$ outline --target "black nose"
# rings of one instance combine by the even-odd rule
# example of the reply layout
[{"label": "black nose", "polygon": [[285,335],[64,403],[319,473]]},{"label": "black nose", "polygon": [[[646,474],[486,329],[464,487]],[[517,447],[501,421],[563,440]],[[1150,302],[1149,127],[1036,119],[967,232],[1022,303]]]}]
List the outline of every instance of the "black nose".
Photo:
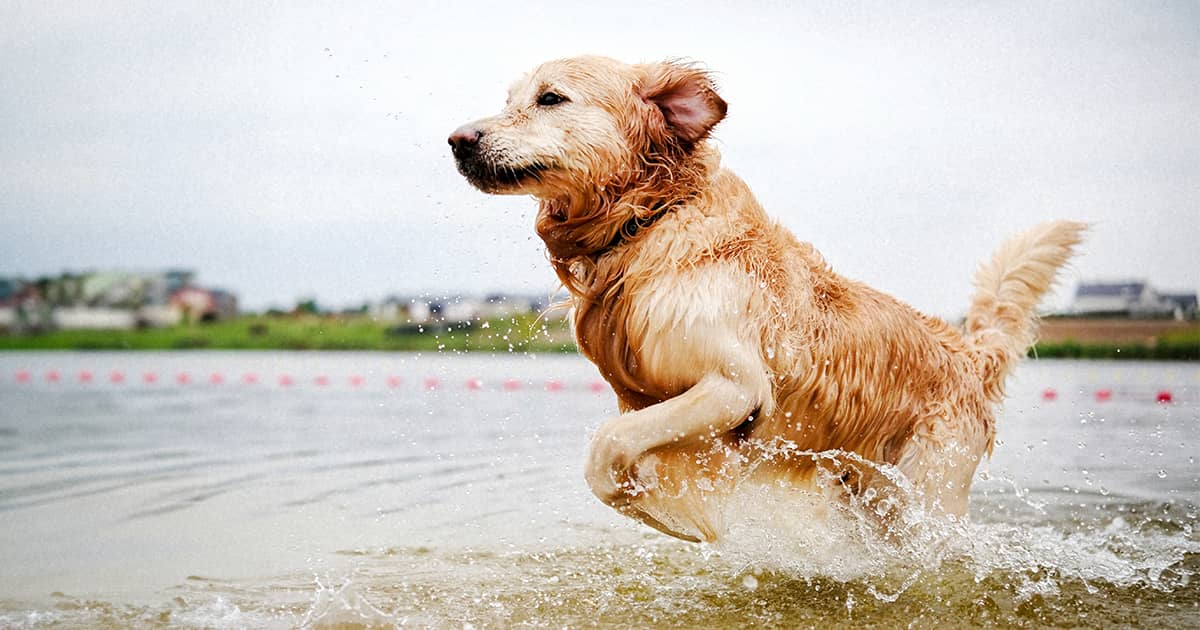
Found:
[{"label": "black nose", "polygon": [[448,141],[452,149],[452,153],[458,158],[464,157],[472,153],[477,146],[479,141],[483,134],[482,131],[468,125],[465,125],[455,130],[449,137]]}]

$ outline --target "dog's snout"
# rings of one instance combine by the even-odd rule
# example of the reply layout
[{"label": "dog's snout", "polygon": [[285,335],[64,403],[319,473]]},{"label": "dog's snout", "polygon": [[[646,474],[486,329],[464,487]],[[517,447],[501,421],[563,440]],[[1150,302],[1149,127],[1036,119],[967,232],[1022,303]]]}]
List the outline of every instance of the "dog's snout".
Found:
[{"label": "dog's snout", "polygon": [[475,149],[483,135],[482,131],[470,125],[464,125],[453,132],[449,137],[448,141],[452,149],[453,154],[457,157],[463,157],[469,154]]}]

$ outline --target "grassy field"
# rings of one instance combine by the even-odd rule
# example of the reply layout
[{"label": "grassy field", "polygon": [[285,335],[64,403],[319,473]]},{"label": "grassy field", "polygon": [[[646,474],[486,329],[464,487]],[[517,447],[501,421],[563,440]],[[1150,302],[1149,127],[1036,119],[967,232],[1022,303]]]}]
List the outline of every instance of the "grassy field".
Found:
[{"label": "grassy field", "polygon": [[1142,341],[1116,341],[1112,342],[1082,341],[1071,339],[1040,341],[1030,353],[1040,357],[1052,358],[1123,359],[1160,360],[1200,360],[1200,326],[1189,329],[1164,333],[1152,340]]},{"label": "grassy field", "polygon": [[570,352],[575,348],[565,321],[560,319],[538,319],[531,314],[446,326],[395,326],[374,321],[367,317],[297,316],[246,316],[229,321],[130,331],[102,330],[63,330],[34,335],[0,336],[0,350],[156,350],[179,349],[346,350],[526,352]]},{"label": "grassy field", "polygon": [[1200,323],[1193,321],[1179,321],[1167,319],[1139,319],[1049,317],[1040,321],[1039,336],[1040,340],[1035,349],[1037,356],[1065,358],[1177,360],[1200,360]]},{"label": "grassy field", "polygon": [[[539,319],[530,314],[448,326],[396,326],[376,322],[367,317],[292,316],[247,316],[230,321],[131,331],[66,330],[34,335],[0,335],[0,350],[155,350],[178,349],[345,350],[518,352],[571,352],[576,349],[565,319]],[[1045,320],[1042,339],[1029,354],[1049,358],[1200,360],[1200,325],[1163,325],[1152,330],[1143,322],[1102,324],[1085,320]]]}]

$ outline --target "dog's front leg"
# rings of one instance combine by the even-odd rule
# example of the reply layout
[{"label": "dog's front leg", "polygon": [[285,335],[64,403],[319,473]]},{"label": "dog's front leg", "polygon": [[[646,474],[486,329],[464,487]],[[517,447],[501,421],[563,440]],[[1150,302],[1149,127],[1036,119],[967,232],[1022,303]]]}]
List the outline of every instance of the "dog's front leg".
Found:
[{"label": "dog's front leg", "polygon": [[763,403],[761,387],[754,387],[719,373],[709,373],[683,394],[643,409],[621,415],[604,423],[597,432],[593,441],[585,475],[590,488],[596,496],[609,505],[620,508],[638,491],[629,480],[629,470],[644,455],[657,448],[669,445],[681,446],[715,438],[739,425]]}]

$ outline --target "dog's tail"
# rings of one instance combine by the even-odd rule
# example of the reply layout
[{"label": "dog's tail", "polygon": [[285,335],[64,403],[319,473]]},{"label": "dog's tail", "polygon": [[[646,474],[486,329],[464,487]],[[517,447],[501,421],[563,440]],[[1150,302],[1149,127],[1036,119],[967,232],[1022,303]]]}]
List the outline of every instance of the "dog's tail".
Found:
[{"label": "dog's tail", "polygon": [[1036,331],[1035,309],[1040,298],[1051,286],[1060,267],[1064,265],[1082,239],[1087,224],[1068,221],[1054,221],[1041,224],[1006,241],[978,271],[975,278],[976,289],[965,323],[965,331],[983,378],[986,396],[994,402],[1002,398],[1006,379],[1013,367],[1035,341]]}]

